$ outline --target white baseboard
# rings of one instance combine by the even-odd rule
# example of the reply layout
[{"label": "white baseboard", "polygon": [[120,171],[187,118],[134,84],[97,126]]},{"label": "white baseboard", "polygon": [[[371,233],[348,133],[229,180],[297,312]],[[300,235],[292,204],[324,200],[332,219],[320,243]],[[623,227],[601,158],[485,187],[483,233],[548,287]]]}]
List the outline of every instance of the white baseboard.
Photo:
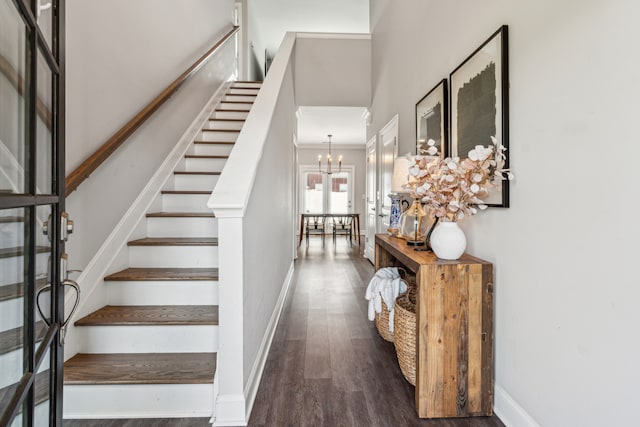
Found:
[{"label": "white baseboard", "polygon": [[293,279],[294,265],[293,260],[286,276],[277,301],[268,324],[256,357],[244,389],[244,396],[246,404],[246,413],[245,424],[222,424],[217,421],[213,425],[219,426],[244,425],[248,422],[253,406],[269,352],[288,292]]},{"label": "white baseboard", "polygon": [[245,396],[242,394],[237,394],[235,395],[229,395],[217,396],[214,406],[215,419],[213,418],[209,421],[215,426],[246,426],[248,421],[248,417],[238,416],[244,413],[246,405],[245,400]]},{"label": "white baseboard", "polygon": [[494,412],[507,427],[541,427],[538,423],[499,385],[495,384],[494,389],[495,399]]}]

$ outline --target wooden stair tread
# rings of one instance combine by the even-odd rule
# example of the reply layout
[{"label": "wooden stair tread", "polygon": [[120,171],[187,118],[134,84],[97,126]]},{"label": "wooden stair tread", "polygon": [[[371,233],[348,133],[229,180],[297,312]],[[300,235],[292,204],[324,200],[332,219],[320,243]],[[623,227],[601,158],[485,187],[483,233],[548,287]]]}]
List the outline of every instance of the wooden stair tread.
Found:
[{"label": "wooden stair tread", "polygon": [[211,121],[222,122],[245,122],[246,120],[247,119],[229,118],[210,118],[207,120]]},{"label": "wooden stair tread", "polygon": [[23,217],[15,216],[2,216],[4,217],[0,217],[0,224],[5,223],[21,223],[25,220],[24,219]]},{"label": "wooden stair tread", "polygon": [[238,133],[242,130],[238,129],[219,129],[203,128],[202,131],[205,132],[215,132],[234,133]]},{"label": "wooden stair tread", "polygon": [[184,156],[185,158],[198,159],[227,159],[230,157],[227,155],[197,155],[189,154]]},{"label": "wooden stair tread", "polygon": [[218,268],[128,268],[105,277],[105,281],[167,281],[190,280],[209,280],[218,281]]},{"label": "wooden stair tread", "polygon": [[[24,247],[15,247],[0,249],[0,259],[5,258],[24,256]],[[46,246],[36,246],[36,253],[45,253],[50,251],[50,248]]]},{"label": "wooden stair tread", "polygon": [[[225,96],[237,96],[256,97],[257,95],[257,93],[253,94],[240,93],[234,94],[227,93]],[[233,89],[257,89],[259,88],[236,87]],[[224,101],[224,100],[220,102],[230,102],[228,101]]]},{"label": "wooden stair tread", "polygon": [[212,384],[216,367],[216,353],[180,353],[86,354],[81,353],[75,355],[64,364],[64,385],[115,384]]},{"label": "wooden stair tread", "polygon": [[[22,326],[1,332],[0,333],[0,356],[19,349],[23,347],[24,328]],[[36,340],[38,343],[44,337],[48,329],[47,325],[42,321],[38,321],[35,326]]]},{"label": "wooden stair tread", "polygon": [[235,141],[206,141],[196,140],[192,143],[196,144],[215,145],[234,145],[235,143]]},{"label": "wooden stair tread", "polygon": [[74,322],[76,326],[113,326],[142,325],[150,326],[155,325],[218,325],[218,307],[213,305],[149,306],[110,306],[108,305]]},{"label": "wooden stair tread", "polygon": [[[253,104],[253,101],[221,101],[222,103],[227,104]],[[230,94],[230,96],[234,96],[234,94]],[[248,89],[254,89],[252,88],[245,88]],[[244,87],[243,89],[245,89]]]},{"label": "wooden stair tread", "polygon": [[[8,300],[22,297],[24,294],[24,283],[16,283],[7,285],[0,286],[0,301],[4,301]],[[39,290],[47,284],[45,277],[41,279],[36,279],[36,290]]]},{"label": "wooden stair tread", "polygon": [[[50,370],[44,370],[44,371],[37,373],[35,379],[35,404],[37,405],[49,400],[49,384]],[[18,384],[15,383],[0,389],[0,408],[5,409],[9,404],[13,396],[17,389]],[[16,415],[21,414],[23,410],[23,406],[20,406],[17,411]]]},{"label": "wooden stair tread", "polygon": [[161,194],[174,195],[210,195],[212,191],[200,190],[163,190],[162,189]]},{"label": "wooden stair tread", "polygon": [[148,237],[131,241],[128,242],[128,246],[218,246],[218,238],[214,237],[156,237],[152,238]]},{"label": "wooden stair tread", "polygon": [[221,109],[217,109],[214,111],[221,112],[237,112],[241,113],[248,112],[251,110],[249,109],[225,109],[219,108]]},{"label": "wooden stair tread", "polygon": [[200,171],[174,171],[174,174],[179,175],[220,175],[221,173],[222,172]]},{"label": "wooden stair tread", "polygon": [[211,212],[154,212],[150,213],[146,213],[146,217],[151,218],[178,218],[182,217],[187,218],[187,217],[192,218],[213,218],[216,216]]},{"label": "wooden stair tread", "polygon": [[258,84],[262,85],[263,83],[263,81],[251,80],[235,80],[237,81],[233,81],[232,85],[239,83],[243,83]]}]

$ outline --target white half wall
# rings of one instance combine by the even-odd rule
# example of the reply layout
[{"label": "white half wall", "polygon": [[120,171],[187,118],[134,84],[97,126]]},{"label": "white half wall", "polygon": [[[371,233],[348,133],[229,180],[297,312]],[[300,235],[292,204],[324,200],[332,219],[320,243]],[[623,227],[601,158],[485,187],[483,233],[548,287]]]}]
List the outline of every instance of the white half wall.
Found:
[{"label": "white half wall", "polygon": [[[67,4],[67,109],[66,121],[67,137],[66,160],[69,173],[212,46],[232,26],[233,0],[189,0],[177,3],[170,0],[142,0],[134,2],[119,0],[104,2],[70,0]],[[202,70],[193,77],[85,182],[67,200],[67,208],[76,225],[76,231],[67,245],[71,268],[84,268],[169,152],[217,88],[230,77],[234,69],[234,44],[231,40]]]},{"label": "white half wall", "polygon": [[639,222],[633,219],[640,206],[637,196],[640,170],[635,164],[640,154],[637,133],[640,63],[637,42],[640,38],[640,3],[621,0],[543,0],[532,2],[457,0],[453,1],[407,0],[400,5],[392,0],[371,0],[373,74],[372,133],[399,112],[399,152],[411,151],[415,143],[415,103],[503,24],[509,25],[510,61],[510,160],[516,178],[511,187],[511,209],[493,208],[461,223],[467,234],[468,252],[495,263],[495,346],[496,414],[504,414],[509,426],[588,427],[637,424],[637,411],[628,401],[637,395],[639,341],[635,339],[640,322],[638,277],[634,269],[640,232]]}]

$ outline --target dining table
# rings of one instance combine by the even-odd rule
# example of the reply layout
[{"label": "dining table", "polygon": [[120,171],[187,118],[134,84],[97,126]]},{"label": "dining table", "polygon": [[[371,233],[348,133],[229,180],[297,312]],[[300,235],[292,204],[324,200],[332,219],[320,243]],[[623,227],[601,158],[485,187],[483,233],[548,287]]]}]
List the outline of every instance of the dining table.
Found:
[{"label": "dining table", "polygon": [[326,219],[330,218],[345,217],[349,217],[353,219],[351,223],[353,232],[355,233],[359,245],[361,244],[360,229],[360,221],[359,213],[301,213],[300,222],[300,227],[298,247],[301,244],[304,232],[304,226],[305,218],[310,217],[324,217],[326,221]]}]

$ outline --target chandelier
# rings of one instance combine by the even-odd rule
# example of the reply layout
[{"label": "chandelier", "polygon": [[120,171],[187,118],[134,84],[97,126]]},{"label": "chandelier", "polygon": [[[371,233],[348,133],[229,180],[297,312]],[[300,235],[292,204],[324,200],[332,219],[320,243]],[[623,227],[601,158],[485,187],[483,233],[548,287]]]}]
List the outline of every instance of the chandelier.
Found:
[{"label": "chandelier", "polygon": [[334,172],[341,172],[342,159],[342,155],[339,156],[338,161],[338,167],[337,171],[332,170],[332,160],[333,162],[331,151],[331,141],[332,135],[328,133],[328,151],[326,168],[327,169],[323,170],[322,165],[322,157],[321,153],[318,157],[318,164],[319,172],[324,173],[330,175]]}]

